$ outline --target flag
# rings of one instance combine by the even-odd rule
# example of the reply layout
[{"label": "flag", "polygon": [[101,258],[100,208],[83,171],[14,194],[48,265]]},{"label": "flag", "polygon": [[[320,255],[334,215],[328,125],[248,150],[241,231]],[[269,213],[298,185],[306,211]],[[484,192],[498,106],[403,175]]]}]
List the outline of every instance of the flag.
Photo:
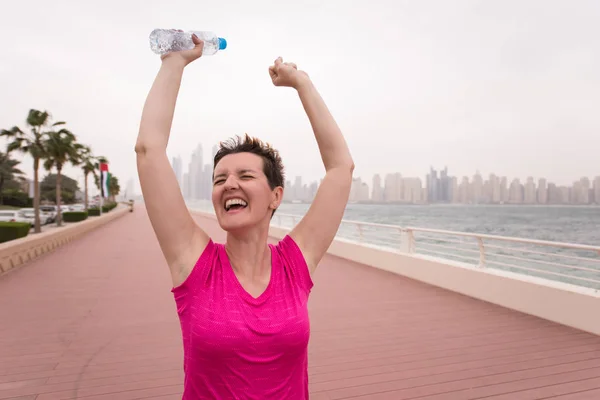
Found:
[{"label": "flag", "polygon": [[109,195],[109,185],[110,175],[108,169],[108,164],[106,163],[101,163],[100,166],[100,182],[101,196],[106,199]]}]

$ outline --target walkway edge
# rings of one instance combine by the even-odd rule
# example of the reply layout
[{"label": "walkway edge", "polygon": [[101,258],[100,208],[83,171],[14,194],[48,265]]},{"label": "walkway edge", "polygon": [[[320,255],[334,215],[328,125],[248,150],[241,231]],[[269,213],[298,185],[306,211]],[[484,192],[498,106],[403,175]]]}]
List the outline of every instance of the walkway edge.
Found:
[{"label": "walkway edge", "polygon": [[[328,250],[328,254],[375,268],[383,270],[473,298],[591,333],[600,336],[600,318],[591,318],[589,313],[600,309],[600,293],[596,290],[558,282],[487,268],[478,268],[437,258],[396,252],[375,246],[356,243],[336,238]],[[281,239],[289,233],[289,229],[271,226],[269,232],[269,236],[276,239]],[[200,216],[216,219],[214,214],[193,210],[192,212]]]},{"label": "walkway edge", "polygon": [[25,264],[66,244],[88,232],[98,228],[109,222],[121,217],[129,212],[129,207],[119,207],[110,212],[97,217],[90,217],[83,221],[37,234],[31,234],[23,238],[14,240],[0,244],[0,276],[12,271]]}]

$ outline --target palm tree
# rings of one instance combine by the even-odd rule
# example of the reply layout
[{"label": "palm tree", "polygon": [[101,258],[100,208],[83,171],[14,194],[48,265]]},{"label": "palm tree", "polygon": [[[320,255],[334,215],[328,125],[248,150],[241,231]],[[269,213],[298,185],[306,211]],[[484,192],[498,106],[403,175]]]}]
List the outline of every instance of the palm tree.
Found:
[{"label": "palm tree", "polygon": [[92,154],[90,146],[80,145],[79,148],[79,156],[81,163],[82,168],[84,175],[84,198],[85,210],[87,211],[89,206],[88,183],[88,176],[91,172],[95,178],[96,177],[95,170],[96,170],[96,166],[95,162],[96,158]]},{"label": "palm tree", "polygon": [[49,171],[55,167],[57,172],[56,181],[56,197],[57,215],[56,220],[57,226],[62,226],[61,197],[61,173],[64,167],[68,162],[76,166],[79,162],[79,153],[80,145],[77,144],[75,135],[66,129],[48,132],[47,137],[44,142],[44,146],[46,150],[46,158],[44,162],[45,169]]},{"label": "palm tree", "polygon": [[109,188],[108,188],[110,196],[112,201],[115,202],[115,198],[120,192],[120,185],[116,176],[112,175],[110,177],[109,184]]},{"label": "palm tree", "polygon": [[0,204],[2,206],[4,198],[3,194],[4,184],[8,181],[13,180],[17,177],[21,176],[24,173],[16,167],[20,162],[20,161],[12,159],[8,153],[4,153],[0,152]]},{"label": "palm tree", "polygon": [[0,136],[6,137],[11,140],[7,147],[7,153],[14,151],[19,151],[23,153],[28,154],[33,158],[33,169],[34,177],[33,181],[34,189],[34,199],[33,203],[34,209],[34,232],[37,233],[41,232],[39,211],[40,201],[39,174],[39,168],[40,160],[46,158],[46,152],[44,146],[44,138],[47,134],[49,130],[56,126],[66,124],[63,122],[58,122],[51,124],[51,115],[46,111],[42,111],[31,109],[28,114],[26,122],[30,132],[25,132],[16,126],[8,130],[3,129],[0,133]]}]

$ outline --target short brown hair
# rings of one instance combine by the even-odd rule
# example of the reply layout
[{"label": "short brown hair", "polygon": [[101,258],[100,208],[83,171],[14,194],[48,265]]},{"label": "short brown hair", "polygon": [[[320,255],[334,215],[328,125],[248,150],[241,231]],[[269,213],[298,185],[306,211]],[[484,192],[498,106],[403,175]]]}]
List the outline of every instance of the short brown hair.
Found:
[{"label": "short brown hair", "polygon": [[263,159],[263,171],[268,181],[270,188],[273,189],[279,186],[284,188],[284,169],[282,161],[278,151],[273,148],[269,143],[266,143],[255,137],[251,137],[246,133],[244,137],[236,136],[225,141],[219,143],[219,149],[215,155],[214,160],[213,171],[221,159],[227,155],[232,154],[246,152],[258,155]]}]

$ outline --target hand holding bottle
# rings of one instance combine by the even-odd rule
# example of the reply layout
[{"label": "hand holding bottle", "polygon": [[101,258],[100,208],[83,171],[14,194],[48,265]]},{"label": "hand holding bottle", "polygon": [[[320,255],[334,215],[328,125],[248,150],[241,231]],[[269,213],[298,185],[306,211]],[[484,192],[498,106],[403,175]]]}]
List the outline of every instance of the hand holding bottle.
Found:
[{"label": "hand holding bottle", "polygon": [[185,32],[179,29],[154,29],[149,36],[150,47],[153,52],[160,55],[162,60],[169,59],[176,59],[185,63],[185,66],[203,55],[213,55],[227,47],[227,43],[225,39],[209,31],[191,31]]},{"label": "hand holding bottle", "polygon": [[173,60],[177,60],[182,62],[186,65],[201,57],[203,52],[204,42],[195,35],[192,35],[192,39],[194,46],[192,49],[186,50],[172,51],[161,55],[161,60],[165,61],[166,59]]}]

